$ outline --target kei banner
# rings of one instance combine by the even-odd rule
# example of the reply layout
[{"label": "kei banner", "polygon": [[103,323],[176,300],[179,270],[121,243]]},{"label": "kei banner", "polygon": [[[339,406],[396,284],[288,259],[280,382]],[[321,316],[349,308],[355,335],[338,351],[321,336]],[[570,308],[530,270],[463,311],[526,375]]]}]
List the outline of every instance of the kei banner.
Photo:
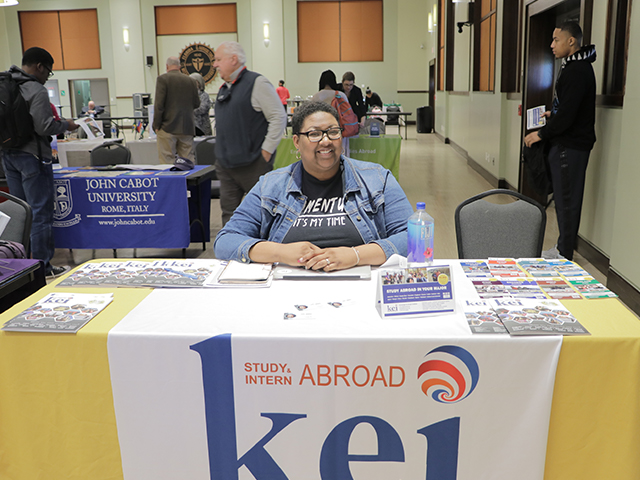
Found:
[{"label": "kei banner", "polygon": [[[109,334],[109,358],[119,439],[125,480],[147,477],[156,479],[233,480],[310,479],[319,480],[386,479],[469,480],[504,478],[543,480],[552,393],[562,337],[530,338],[416,335],[404,338],[375,336],[376,324],[388,329],[388,324],[371,317],[370,328],[360,336],[290,335],[295,325],[282,321],[266,335],[241,333],[251,321],[239,307],[237,316],[222,314],[211,304],[201,304],[199,316],[186,298],[178,312],[167,292],[150,296]],[[222,328],[239,333],[206,334]],[[140,340],[143,331],[156,332]]]}]

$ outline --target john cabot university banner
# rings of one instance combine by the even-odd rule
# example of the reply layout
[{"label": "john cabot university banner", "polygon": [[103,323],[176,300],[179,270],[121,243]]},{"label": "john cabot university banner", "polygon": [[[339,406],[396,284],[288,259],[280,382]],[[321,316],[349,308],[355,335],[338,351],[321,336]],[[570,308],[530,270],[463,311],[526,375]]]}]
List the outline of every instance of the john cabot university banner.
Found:
[{"label": "john cabot university banner", "polygon": [[54,234],[56,248],[183,248],[189,245],[189,219],[185,177],[154,174],[129,173],[116,176],[98,177],[55,175]]},{"label": "john cabot university banner", "polygon": [[[464,480],[500,479],[543,480],[543,475],[553,386],[561,338],[511,338],[349,339],[255,337],[223,333],[199,340],[191,335],[153,335],[140,342],[121,322],[110,335],[109,352],[117,425],[125,480],[188,478],[192,480],[387,480],[391,479]],[[208,311],[210,323],[216,312]]]}]

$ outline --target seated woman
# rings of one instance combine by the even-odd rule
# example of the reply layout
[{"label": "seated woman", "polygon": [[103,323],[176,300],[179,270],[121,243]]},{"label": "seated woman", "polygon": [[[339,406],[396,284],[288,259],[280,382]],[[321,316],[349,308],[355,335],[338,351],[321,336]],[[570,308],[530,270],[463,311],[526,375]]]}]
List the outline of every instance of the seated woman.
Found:
[{"label": "seated woman", "polygon": [[216,257],[220,259],[267,263],[277,262],[316,270],[333,271],[361,265],[381,265],[392,253],[407,255],[407,219],[414,212],[402,189],[391,173],[378,164],[355,160],[342,156],[342,139],[337,110],[323,102],[305,102],[296,109],[292,120],[293,140],[300,161],[262,176],[217,236],[214,247]]}]

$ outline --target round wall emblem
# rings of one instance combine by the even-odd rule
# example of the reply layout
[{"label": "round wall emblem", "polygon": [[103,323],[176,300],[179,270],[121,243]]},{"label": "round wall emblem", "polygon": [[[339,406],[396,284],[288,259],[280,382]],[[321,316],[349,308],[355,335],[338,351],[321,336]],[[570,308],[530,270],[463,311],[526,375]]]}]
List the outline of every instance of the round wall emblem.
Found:
[{"label": "round wall emblem", "polygon": [[198,43],[194,43],[184,48],[180,55],[181,71],[186,74],[198,73],[203,76],[205,83],[209,83],[215,78],[217,71],[213,65],[215,58],[214,50],[209,45]]}]

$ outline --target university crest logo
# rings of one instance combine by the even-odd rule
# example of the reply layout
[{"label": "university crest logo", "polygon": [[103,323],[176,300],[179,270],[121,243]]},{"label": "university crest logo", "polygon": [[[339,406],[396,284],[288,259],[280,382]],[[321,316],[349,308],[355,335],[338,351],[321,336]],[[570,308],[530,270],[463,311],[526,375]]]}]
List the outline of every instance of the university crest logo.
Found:
[{"label": "university crest logo", "polygon": [[184,48],[180,55],[181,71],[186,74],[197,73],[203,76],[205,83],[208,83],[215,78],[217,71],[213,65],[215,58],[214,50],[208,45],[200,43],[194,43]]},{"label": "university crest logo", "polygon": [[71,190],[70,180],[56,179],[54,182],[54,220],[62,220],[70,214],[73,208],[73,202]]}]

